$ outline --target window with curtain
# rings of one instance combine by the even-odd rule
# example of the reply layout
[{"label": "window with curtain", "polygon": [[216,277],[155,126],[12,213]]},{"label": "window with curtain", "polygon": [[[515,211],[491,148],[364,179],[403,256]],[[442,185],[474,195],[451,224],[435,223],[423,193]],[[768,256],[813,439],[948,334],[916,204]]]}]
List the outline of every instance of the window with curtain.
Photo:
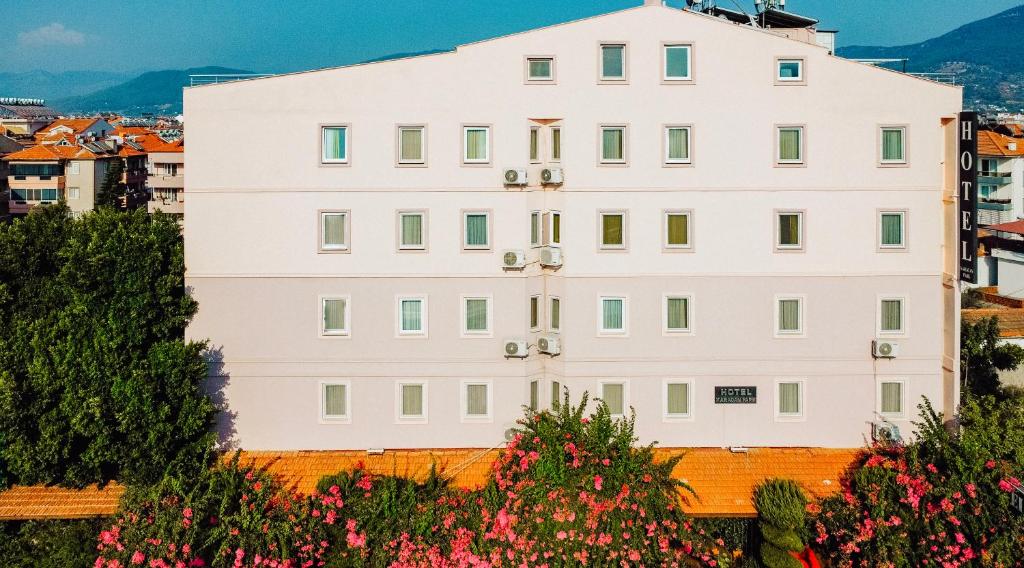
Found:
[{"label": "window with curtain", "polygon": [[553,79],[553,59],[549,58],[528,58],[528,79],[532,81],[549,81]]},{"label": "window with curtain", "polygon": [[689,213],[683,212],[666,212],[665,222],[666,232],[666,239],[665,244],[666,248],[689,248],[690,244],[689,225]]},{"label": "window with curtain", "polygon": [[801,383],[796,382],[778,383],[778,414],[785,416],[793,416],[802,414],[801,401]]},{"label": "window with curtain", "polygon": [[550,212],[550,244],[560,244],[560,219],[561,217],[560,212]]},{"label": "window with curtain", "polygon": [[899,333],[903,332],[903,299],[882,299],[880,307],[880,330],[884,333]]},{"label": "window with curtain", "polygon": [[421,127],[401,127],[399,130],[399,139],[400,147],[399,162],[405,164],[421,164],[425,162],[424,141],[424,129]]},{"label": "window with curtain", "polygon": [[882,147],[882,162],[889,163],[901,163],[905,162],[905,128],[883,128],[881,133]]},{"label": "window with curtain", "polygon": [[539,327],[539,310],[540,296],[530,296],[530,328],[535,329]]},{"label": "window with curtain", "polygon": [[603,44],[601,47],[601,80],[625,80],[625,45],[621,44]]},{"label": "window with curtain", "polygon": [[465,248],[479,248],[484,249],[489,247],[489,236],[488,221],[489,215],[485,212],[466,212],[464,218],[465,231],[464,242]]},{"label": "window with curtain", "polygon": [[406,418],[422,418],[424,415],[424,385],[420,384],[401,384],[401,417]]},{"label": "window with curtain", "polygon": [[685,297],[666,297],[666,325],[667,331],[671,332],[688,331],[690,327],[689,322],[689,298]]},{"label": "window with curtain", "polygon": [[489,127],[464,127],[464,162],[469,163],[485,163],[489,161]]},{"label": "window with curtain", "polygon": [[625,385],[622,383],[602,383],[602,399],[607,405],[612,415],[624,415],[625,397]]},{"label": "window with curtain", "polygon": [[620,333],[625,330],[625,321],[624,317],[625,303],[625,298],[601,298],[601,332],[615,332]]},{"label": "window with curtain", "polygon": [[466,387],[466,414],[470,417],[482,417],[489,415],[488,402],[488,384],[468,384]]},{"label": "window with curtain", "polygon": [[321,246],[322,249],[333,250],[348,249],[347,236],[347,213],[338,213],[326,212],[321,214],[322,237]]},{"label": "window with curtain", "polygon": [[347,300],[340,298],[326,298],[322,300],[323,322],[323,333],[326,335],[341,335],[348,333],[347,322]]},{"label": "window with curtain", "polygon": [[531,246],[540,246],[541,220],[541,215],[539,211],[533,211],[530,215],[530,229],[531,233],[530,240]]},{"label": "window with curtain", "polygon": [[551,392],[550,394],[551,406],[554,410],[558,408],[563,398],[563,394],[561,386],[559,381],[551,381]]},{"label": "window with curtain", "polygon": [[801,300],[797,298],[778,299],[778,332],[783,334],[790,333],[800,333],[802,330]]},{"label": "window with curtain", "polygon": [[798,249],[802,247],[801,237],[802,235],[802,213],[798,212],[783,212],[777,214],[777,224],[778,228],[777,243],[777,248],[784,249]]},{"label": "window with curtain", "polygon": [[348,416],[347,391],[348,386],[344,384],[325,384],[323,387],[323,414],[324,418],[343,418]]},{"label": "window with curtain", "polygon": [[880,243],[883,248],[902,248],[904,245],[904,212],[882,212],[880,215]]},{"label": "window with curtain", "polygon": [[529,408],[533,411],[539,410],[539,381],[535,380],[530,382],[529,391]]},{"label": "window with curtain", "polygon": [[666,45],[664,48],[664,60],[665,64],[664,75],[664,80],[687,80],[691,79],[690,66],[691,45]]},{"label": "window with curtain", "polygon": [[531,127],[530,131],[529,148],[529,157],[530,161],[536,162],[540,160],[539,154],[540,140],[540,131],[539,127]]},{"label": "window with curtain", "polygon": [[550,329],[557,332],[560,328],[560,298],[551,298],[550,305]]},{"label": "window with curtain", "polygon": [[322,127],[322,162],[347,162],[347,127]]},{"label": "window with curtain", "polygon": [[604,163],[625,163],[625,127],[602,127],[602,152],[601,156]]},{"label": "window with curtain", "polygon": [[802,149],[803,151],[802,142],[803,127],[782,127],[778,129],[778,161],[781,163],[801,163],[803,160]]},{"label": "window with curtain", "polygon": [[561,157],[561,127],[553,127],[550,129],[551,135],[551,161],[560,161]]},{"label": "window with curtain", "polygon": [[400,329],[401,333],[416,334],[425,332],[424,319],[424,301],[419,298],[404,298],[399,301],[400,313]]},{"label": "window with curtain", "polygon": [[671,164],[684,164],[690,162],[690,127],[666,127],[666,163]]},{"label": "window with curtain", "polygon": [[399,214],[400,222],[400,249],[407,249],[418,250],[424,248],[423,228],[424,214],[419,212],[404,212]]},{"label": "window with curtain", "polygon": [[480,333],[489,331],[488,312],[488,299],[484,298],[465,298],[465,331],[468,333]]},{"label": "window with curtain", "polygon": [[666,386],[666,414],[671,417],[679,417],[690,415],[689,383],[668,383]]},{"label": "window with curtain", "polygon": [[624,244],[625,213],[601,213],[601,242],[602,248],[624,248]]},{"label": "window with curtain", "polygon": [[803,77],[802,72],[803,64],[803,60],[780,60],[777,62],[778,68],[777,80],[782,81],[790,81],[795,82],[802,81]]},{"label": "window with curtain", "polygon": [[899,415],[903,413],[903,382],[881,382],[881,414]]}]

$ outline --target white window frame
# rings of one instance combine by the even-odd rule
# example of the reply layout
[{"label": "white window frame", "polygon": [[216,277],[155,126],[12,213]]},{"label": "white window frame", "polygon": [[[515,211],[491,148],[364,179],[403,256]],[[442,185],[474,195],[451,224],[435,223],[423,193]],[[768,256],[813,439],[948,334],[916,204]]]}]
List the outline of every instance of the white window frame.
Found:
[{"label": "white window frame", "polygon": [[[777,338],[802,338],[806,337],[807,306],[806,295],[802,294],[777,294],[774,298],[773,306],[774,336]],[[780,309],[782,300],[797,300],[799,303],[799,329],[795,331],[787,331],[781,330]]]},{"label": "white window frame", "polygon": [[[908,227],[907,229],[908,212],[904,209],[879,209],[877,215],[877,227],[878,249],[884,251],[905,251],[907,247]],[[897,245],[888,245],[883,243],[883,224],[882,220],[884,215],[899,215],[901,218],[901,244]]]},{"label": "white window frame", "polygon": [[[694,238],[694,217],[692,209],[666,209],[662,211],[662,246],[664,251],[669,252],[692,252],[694,249],[693,236]],[[669,244],[669,215],[670,216],[683,215],[687,216],[687,245]]]},{"label": "white window frame", "polygon": [[[774,218],[774,232],[773,243],[775,252],[801,252],[805,250],[806,232],[806,213],[804,210],[790,209],[777,209],[773,212]],[[781,243],[781,215],[796,215],[798,218],[798,244],[794,245]]]},{"label": "white window frame", "polygon": [[[662,414],[663,422],[692,422],[694,419],[694,383],[693,379],[685,378],[664,378],[662,384]],[[668,406],[668,387],[673,384],[687,384],[688,404],[687,413],[683,414],[670,414]]]},{"label": "white window frame", "polygon": [[598,391],[600,394],[600,399],[605,403],[603,390],[605,385],[622,385],[623,396],[622,413],[611,413],[611,418],[625,418],[628,414],[626,411],[630,409],[630,403],[629,380],[625,379],[600,379],[598,382]]},{"label": "white window frame", "polygon": [[[562,132],[562,127],[560,126],[550,126],[549,129],[548,161],[552,163],[561,163],[562,159],[562,140],[561,136]],[[558,157],[555,157],[555,142],[556,138],[555,134],[556,130],[558,134],[557,138],[558,142]]]},{"label": "white window frame", "polygon": [[[806,129],[804,125],[800,124],[781,124],[775,126],[775,150],[774,154],[776,166],[783,167],[801,167],[806,165]],[[798,159],[783,159],[781,155],[781,134],[783,130],[798,130],[800,139],[799,150],[800,154]]]},{"label": "white window frame", "polygon": [[[663,164],[666,166],[690,166],[693,162],[693,138],[692,140],[693,130],[692,125],[688,124],[665,124],[663,130]],[[669,156],[670,147],[670,130],[687,130],[687,157],[684,159],[674,159]]]},{"label": "white window frame", "polygon": [[[878,129],[878,159],[880,167],[900,167],[909,165],[909,158],[908,129],[907,125],[880,125]],[[901,131],[902,155],[904,157],[900,160],[888,160],[884,159],[884,132],[888,130],[897,130]]]},{"label": "white window frame", "polygon": [[[684,84],[693,83],[694,79],[694,46],[692,42],[663,42],[661,52],[661,75],[663,84]],[[687,47],[687,65],[688,75],[684,77],[670,77],[668,74],[668,53],[671,48]]]},{"label": "white window frame", "polygon": [[[467,251],[488,251],[492,249],[493,233],[493,217],[491,209],[465,209],[461,211],[461,238],[462,250]],[[486,217],[487,229],[487,243],[484,245],[472,245],[468,244],[468,227],[467,218],[471,215],[483,215]]]},{"label": "white window frame", "polygon": [[[525,82],[528,84],[552,84],[556,83],[556,57],[553,55],[529,55],[524,58],[525,67],[524,72]],[[545,77],[535,77],[531,75],[531,61],[549,61],[550,76]]]},{"label": "white window frame", "polygon": [[[599,250],[604,251],[626,251],[629,247],[629,212],[625,209],[604,209],[598,211],[598,240]],[[604,243],[604,220],[605,216],[622,216],[622,244],[608,244]]]},{"label": "white window frame", "polygon": [[69,170],[69,175],[80,175],[80,162],[77,161],[73,161],[68,164]]},{"label": "white window frame", "polygon": [[[492,129],[490,125],[478,124],[464,124],[462,127],[462,163],[465,165],[488,165],[491,163],[492,149]],[[468,132],[471,130],[482,130],[486,132],[486,142],[485,146],[486,154],[485,158],[481,159],[470,159],[467,157],[468,149]]]},{"label": "white window frame", "polygon": [[[320,163],[323,165],[349,165],[351,162],[351,143],[352,129],[351,124],[345,123],[338,123],[326,124],[320,124]],[[343,159],[328,159],[325,155],[325,147],[324,143],[325,137],[325,133],[327,129],[344,129],[345,154]]]},{"label": "white window frame", "polygon": [[[806,420],[806,380],[800,379],[783,378],[774,380],[773,399],[773,410],[775,420],[779,422],[802,422]],[[782,384],[795,384],[799,385],[799,413],[782,413],[780,410],[781,401],[780,390]]]},{"label": "white window frame", "polygon": [[[542,128],[538,125],[531,125],[529,129],[528,146],[528,162],[531,164],[537,164],[541,163],[544,156],[544,149],[542,132]],[[537,142],[536,150],[537,150],[536,156],[530,155],[533,150],[533,137],[536,136]]]},{"label": "white window frame", "polygon": [[[555,333],[560,333],[561,327],[561,321],[563,315],[560,296],[555,296],[550,296],[546,305],[548,310],[546,314],[545,320],[547,324],[548,331]],[[557,302],[559,307],[558,313],[559,317],[558,327],[553,326],[552,319],[554,312],[553,306],[554,302]]]},{"label": "white window frame", "polygon": [[[543,319],[543,304],[542,295],[538,294],[534,294],[529,297],[528,304],[528,322],[530,331],[539,331],[542,326]],[[536,309],[537,313],[536,324],[532,321],[533,313],[533,306],[535,301],[536,303]]]},{"label": "white window frame", "polygon": [[[560,239],[561,233],[561,210],[550,210],[543,214],[547,216],[547,230],[544,231],[543,217],[542,220],[542,245],[556,247],[560,247],[561,245]],[[559,220],[559,237],[558,241],[555,241],[555,219],[557,216]]]},{"label": "white window frame", "polygon": [[[403,294],[401,295],[396,295],[395,307],[396,317],[396,337],[405,338],[427,338],[429,333],[428,312],[428,295]],[[417,331],[402,330],[402,303],[405,301],[420,301],[421,311],[421,321],[422,329]]]},{"label": "white window frame", "polygon": [[[318,382],[318,415],[320,424],[350,424],[352,420],[352,386],[350,380],[322,380]],[[326,387],[335,385],[340,386],[345,386],[345,401],[346,415],[326,415]]]},{"label": "white window frame", "polygon": [[[427,129],[426,125],[420,124],[399,124],[396,129],[396,161],[399,166],[409,167],[413,167],[417,166],[421,167],[427,165]],[[421,138],[421,153],[422,155],[420,159],[408,159],[402,157],[402,135],[404,131],[419,131]]]},{"label": "white window frame", "polygon": [[[908,379],[901,377],[879,377],[876,382],[876,411],[877,415],[888,419],[907,419],[907,391]],[[888,383],[896,383],[901,385],[900,390],[900,412],[896,413],[883,412],[882,403],[882,389],[883,385]]]},{"label": "white window frame", "polygon": [[[662,324],[663,335],[667,336],[694,335],[694,297],[692,293],[669,293],[662,296]],[[670,299],[687,299],[687,321],[688,327],[684,329],[670,329],[668,326],[668,303]]]},{"label": "white window frame", "polygon": [[[600,166],[624,166],[628,165],[629,159],[629,129],[627,124],[601,124],[598,129],[598,161]],[[604,154],[603,135],[606,130],[622,130],[623,151],[621,159],[605,159]]]},{"label": "white window frame", "polygon": [[[411,380],[396,380],[395,407],[395,419],[396,423],[407,424],[426,424],[429,420],[428,390],[429,386],[426,380]],[[422,386],[422,407],[423,411],[422,415],[405,415],[402,413],[403,409],[403,386]]]},{"label": "white window frame", "polygon": [[[898,294],[878,294],[876,302],[876,333],[878,337],[890,338],[899,337],[904,338],[909,336],[909,313],[908,309],[909,303],[906,295]],[[897,300],[901,301],[901,311],[902,329],[899,331],[882,331],[882,300]]]},{"label": "white window frame", "polygon": [[[428,248],[428,211],[423,209],[396,210],[396,220],[397,230],[396,234],[397,248],[399,252],[425,252]],[[403,225],[402,221],[405,216],[412,216],[418,214],[421,218],[421,237],[422,243],[419,245],[409,245],[403,244],[402,240],[403,236],[402,231]]]},{"label": "white window frame", "polygon": [[[352,216],[350,210],[318,210],[318,232],[317,239],[319,252],[324,253],[349,253],[351,250],[351,222]],[[344,243],[341,245],[326,245],[324,238],[325,218],[329,215],[340,215],[344,217]]]},{"label": "white window frame", "polygon": [[[543,213],[539,210],[532,210],[530,213],[530,241],[531,248],[535,248],[540,247],[543,240]],[[536,239],[534,239],[534,233],[536,233]]]},{"label": "white window frame", "polygon": [[[629,299],[627,295],[617,294],[599,294],[597,302],[597,335],[603,337],[627,337],[629,334]],[[604,329],[603,306],[605,300],[620,300],[622,304],[622,320],[623,327],[620,329]]]},{"label": "white window frame", "polygon": [[[598,46],[598,84],[624,84],[628,83],[629,71],[629,46],[627,41],[601,41]],[[604,62],[603,53],[605,47],[622,47],[622,76],[606,76],[604,73]]]},{"label": "white window frame", "polygon": [[[351,296],[343,294],[330,295],[329,293],[318,297],[318,324],[319,336],[322,338],[351,338],[352,318]],[[345,311],[344,316],[345,324],[345,328],[341,330],[325,330],[324,313],[325,305],[326,300],[345,300]]]},{"label": "white window frame", "polygon": [[[460,407],[461,421],[464,423],[489,423],[493,422],[494,410],[493,406],[494,392],[493,380],[488,379],[472,380],[466,379],[460,382]],[[472,385],[485,385],[487,388],[487,415],[468,415],[468,387]]]},{"label": "white window frame", "polygon": [[[464,294],[460,296],[460,329],[462,338],[488,338],[493,337],[494,318],[494,308],[493,295],[487,294]],[[467,300],[475,300],[486,300],[487,326],[487,330],[467,330]]]},{"label": "white window frame", "polygon": [[70,187],[67,189],[68,193],[67,197],[69,200],[76,199],[74,200],[80,199],[80,187]]},{"label": "white window frame", "polygon": [[[775,80],[777,84],[784,85],[801,85],[806,84],[806,59],[802,57],[777,57],[775,60]],[[793,63],[798,63],[799,76],[795,78],[783,77],[781,72],[783,63]]]}]

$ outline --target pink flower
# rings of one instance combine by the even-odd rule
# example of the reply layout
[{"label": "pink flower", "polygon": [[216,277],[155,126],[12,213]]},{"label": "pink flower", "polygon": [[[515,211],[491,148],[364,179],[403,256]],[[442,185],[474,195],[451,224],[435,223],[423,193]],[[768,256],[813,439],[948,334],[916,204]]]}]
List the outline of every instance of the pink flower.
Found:
[{"label": "pink flower", "polygon": [[564,531],[560,531],[556,534],[556,538],[559,540],[565,540],[567,536],[566,532]]},{"label": "pink flower", "polygon": [[990,459],[986,462],[985,467],[990,470],[994,469],[996,465],[995,461]]},{"label": "pink flower", "polygon": [[594,478],[594,484],[595,490],[599,491],[602,489],[603,479],[600,475],[596,475]]},{"label": "pink flower", "polygon": [[185,507],[182,512],[184,517],[187,518],[192,518],[193,514],[193,510],[191,508]]},{"label": "pink flower", "polygon": [[132,564],[138,565],[143,563],[145,559],[145,555],[140,551],[136,550],[132,555],[130,560]]},{"label": "pink flower", "polygon": [[1012,484],[1006,479],[1001,479],[998,484],[998,486],[1002,491],[1007,492],[1012,492],[1014,488]]}]

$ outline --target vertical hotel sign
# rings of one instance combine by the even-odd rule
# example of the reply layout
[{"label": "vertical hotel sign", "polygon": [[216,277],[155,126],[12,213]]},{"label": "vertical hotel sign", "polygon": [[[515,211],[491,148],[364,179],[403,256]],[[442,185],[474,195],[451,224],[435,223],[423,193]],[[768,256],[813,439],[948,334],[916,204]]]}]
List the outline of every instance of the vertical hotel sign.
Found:
[{"label": "vertical hotel sign", "polygon": [[976,112],[961,112],[958,119],[959,145],[959,234],[960,238],[959,265],[960,281],[977,283],[977,252],[978,248],[977,219],[978,190],[977,186],[978,117]]}]

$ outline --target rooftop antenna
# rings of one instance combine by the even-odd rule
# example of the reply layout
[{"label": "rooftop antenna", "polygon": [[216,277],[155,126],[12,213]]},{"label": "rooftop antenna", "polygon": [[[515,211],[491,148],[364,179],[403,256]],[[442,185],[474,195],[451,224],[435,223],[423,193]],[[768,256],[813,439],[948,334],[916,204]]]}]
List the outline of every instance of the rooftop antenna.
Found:
[{"label": "rooftop antenna", "polygon": [[[702,13],[709,14],[713,14],[717,6],[716,0],[686,0],[687,6],[692,10]],[[750,14],[735,0],[730,0],[735,7],[737,11],[741,13],[749,19],[750,23],[753,27],[760,27],[757,23],[756,19]],[[758,5],[764,0],[756,0]],[[768,0],[771,1],[780,1],[778,0]]]},{"label": "rooftop antenna", "polygon": [[772,9],[784,11],[785,9],[786,0],[755,0],[755,7],[759,13],[761,13]]}]

